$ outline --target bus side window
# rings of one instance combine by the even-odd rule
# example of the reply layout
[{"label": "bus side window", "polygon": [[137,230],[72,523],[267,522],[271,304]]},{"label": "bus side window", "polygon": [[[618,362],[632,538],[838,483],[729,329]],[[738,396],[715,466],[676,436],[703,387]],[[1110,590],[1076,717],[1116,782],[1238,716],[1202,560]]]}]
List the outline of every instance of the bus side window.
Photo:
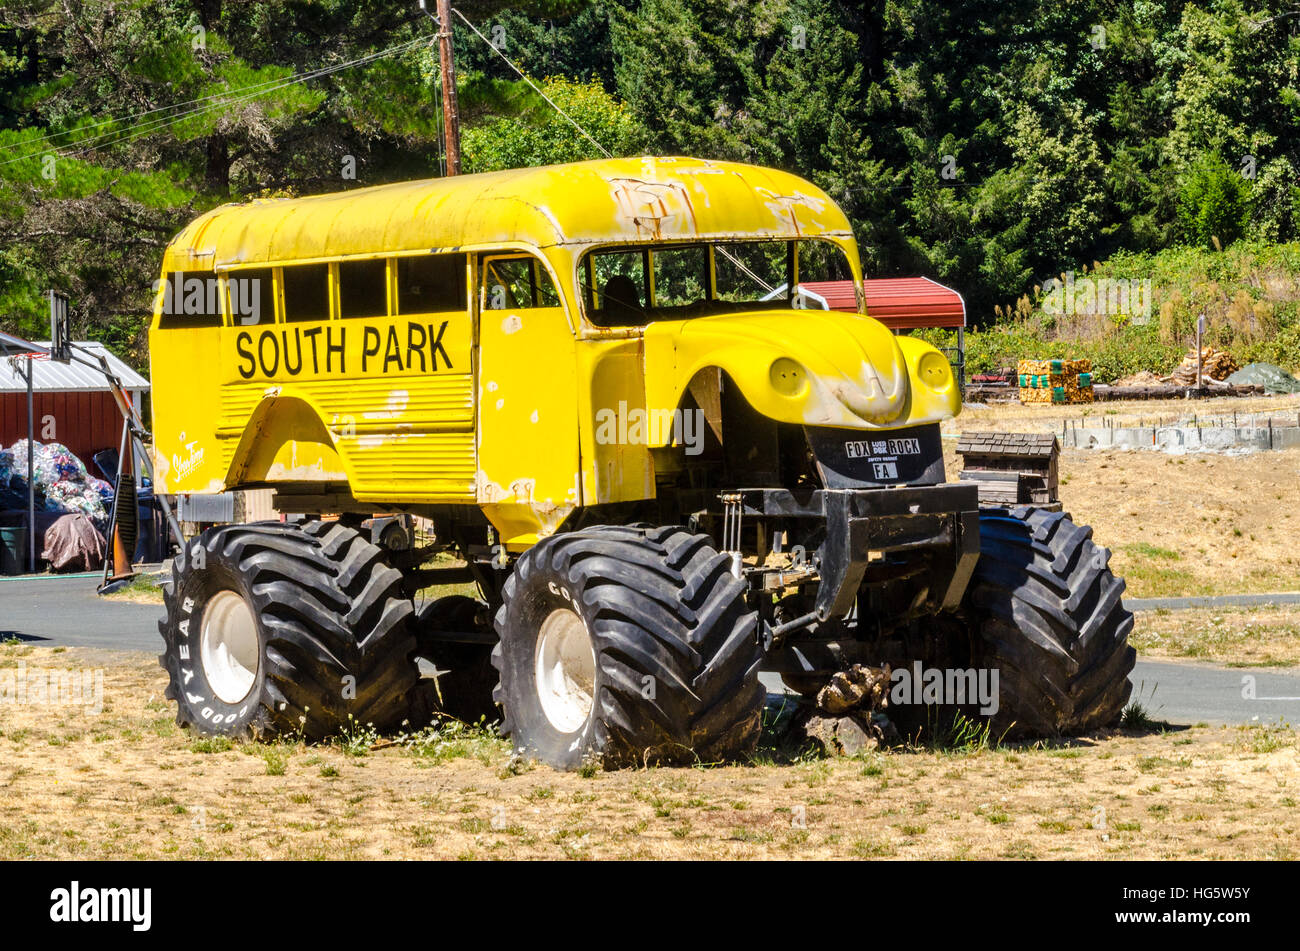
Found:
[{"label": "bus side window", "polygon": [[189,329],[221,326],[222,318],[219,281],[216,274],[210,271],[190,272],[175,271],[167,274],[164,283],[162,309],[158,325],[160,329]]},{"label": "bus side window", "polygon": [[483,276],[484,308],[489,310],[542,308],[560,306],[560,297],[546,269],[530,256],[490,258],[485,262]]},{"label": "bus side window", "polygon": [[330,320],[328,264],[315,264],[286,266],[282,268],[284,312],[286,322]]},{"label": "bus side window", "polygon": [[232,324],[236,326],[246,326],[275,323],[273,271],[270,267],[227,272],[226,279]]},{"label": "bus side window", "polygon": [[467,310],[466,280],[467,254],[430,254],[398,257],[396,261],[397,269],[397,314],[443,313]]},{"label": "bus side window", "polygon": [[341,318],[381,317],[387,315],[387,265],[384,259],[371,260],[343,261],[338,264],[338,276]]}]

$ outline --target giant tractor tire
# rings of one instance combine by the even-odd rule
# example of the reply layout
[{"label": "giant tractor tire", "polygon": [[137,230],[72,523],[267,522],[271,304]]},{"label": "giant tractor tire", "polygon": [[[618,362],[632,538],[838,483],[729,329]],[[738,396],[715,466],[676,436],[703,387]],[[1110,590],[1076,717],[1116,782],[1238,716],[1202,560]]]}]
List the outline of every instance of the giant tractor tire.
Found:
[{"label": "giant tractor tire", "polygon": [[504,711],[503,728],[519,752],[563,769],[576,769],[590,762],[609,768],[650,763],[716,761],[749,753],[758,742],[765,692],[757,677],[761,654],[756,615],[745,603],[745,586],[729,572],[729,559],[714,549],[709,538],[680,529],[601,526],[544,539],[520,557],[506,585],[495,622],[499,640],[492,657],[501,677],[496,696]]},{"label": "giant tractor tire", "polygon": [[492,694],[499,680],[491,659],[492,645],[444,640],[437,637],[438,632],[476,632],[479,628],[479,614],[488,610],[487,606],[473,598],[461,595],[450,595],[427,602],[417,612],[417,634],[420,655],[434,664],[438,671],[433,695],[437,708],[446,714],[471,724],[482,721],[496,723],[500,713]]},{"label": "giant tractor tire", "polygon": [[401,596],[401,575],[383,562],[384,552],[353,530],[337,523],[317,521],[299,526],[270,522],[212,528],[188,543],[173,564],[173,582],[164,591],[166,615],[158,624],[166,646],[159,663],[170,675],[166,695],[178,704],[177,721],[207,735],[246,736],[298,735],[319,740],[353,724],[392,727],[406,714],[409,692],[420,675],[411,655],[417,643],[407,628],[413,604]]},{"label": "giant tractor tire", "polygon": [[975,667],[999,670],[998,710],[989,717],[994,736],[1048,736],[1085,733],[1117,722],[1132,690],[1127,676],[1135,664],[1135,651],[1127,642],[1134,616],[1121,603],[1124,582],[1107,568],[1109,552],[1093,543],[1091,528],[1077,525],[1064,513],[1022,507],[983,510],[980,521],[981,552],[966,603],[975,628],[973,650]]}]

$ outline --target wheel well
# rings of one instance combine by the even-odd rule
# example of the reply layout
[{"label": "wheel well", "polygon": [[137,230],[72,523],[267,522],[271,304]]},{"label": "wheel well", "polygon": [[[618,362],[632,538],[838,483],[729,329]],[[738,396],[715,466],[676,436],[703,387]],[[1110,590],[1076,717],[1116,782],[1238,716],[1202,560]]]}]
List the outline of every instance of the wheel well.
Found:
[{"label": "wheel well", "polygon": [[[348,482],[344,454],[325,425],[317,409],[305,399],[293,396],[270,396],[263,399],[250,414],[234,452],[226,478],[227,486],[263,482]],[[296,443],[291,464],[287,466],[282,454],[283,447],[290,442]]]},{"label": "wheel well", "polygon": [[821,486],[802,426],[771,419],[756,410],[727,371],[715,365],[698,370],[680,396],[676,409],[686,434],[695,441],[678,438],[673,445],[652,450],[660,495],[676,486],[695,488],[714,487],[727,488],[739,485],[770,487]]}]

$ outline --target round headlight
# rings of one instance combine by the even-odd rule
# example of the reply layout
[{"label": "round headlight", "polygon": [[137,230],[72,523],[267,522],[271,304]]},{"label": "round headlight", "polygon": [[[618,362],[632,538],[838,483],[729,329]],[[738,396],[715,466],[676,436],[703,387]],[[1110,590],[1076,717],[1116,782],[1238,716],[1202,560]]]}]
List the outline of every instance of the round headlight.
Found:
[{"label": "round headlight", "polygon": [[787,397],[797,397],[803,394],[808,386],[807,371],[800,363],[788,358],[778,358],[771,366],[769,375],[772,387],[780,394]]},{"label": "round headlight", "polygon": [[952,379],[952,375],[949,363],[943,355],[937,352],[928,352],[922,356],[918,363],[918,375],[923,382],[932,389],[939,390],[949,385]]}]

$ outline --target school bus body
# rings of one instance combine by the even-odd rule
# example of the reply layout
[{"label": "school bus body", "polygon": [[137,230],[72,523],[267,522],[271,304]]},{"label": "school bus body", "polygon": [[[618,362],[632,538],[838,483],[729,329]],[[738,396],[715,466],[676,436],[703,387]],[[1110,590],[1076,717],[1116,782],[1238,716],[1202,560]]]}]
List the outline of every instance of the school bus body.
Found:
[{"label": "school bus body", "polygon": [[[691,242],[780,240],[828,242],[842,254],[856,286],[862,282],[859,256],[847,219],[827,194],[793,175],[753,166],[679,158],[607,160],[382,186],[308,198],[259,201],[217,208],[188,225],[166,250],[150,339],[155,415],[156,472],[162,492],[209,493],[256,485],[338,492],[378,510],[450,505],[479,507],[513,551],[554,532],[578,508],[655,498],[655,451],[670,437],[659,431],[636,443],[596,438],[601,408],[674,409],[702,371],[725,372],[759,413],[783,423],[862,430],[891,430],[935,422],[959,410],[958,390],[945,358],[924,342],[895,336],[865,314],[762,309],[628,327],[597,327],[585,311],[581,276],[585,252],[607,246],[669,247]],[[454,306],[409,300],[401,282],[430,258],[462,263],[463,290]],[[534,299],[493,308],[483,274],[524,256],[533,261]],[[296,315],[286,302],[308,271],[325,282],[314,312]],[[369,305],[348,300],[363,278],[370,289]],[[537,282],[553,283],[554,296],[539,300]]]}]

